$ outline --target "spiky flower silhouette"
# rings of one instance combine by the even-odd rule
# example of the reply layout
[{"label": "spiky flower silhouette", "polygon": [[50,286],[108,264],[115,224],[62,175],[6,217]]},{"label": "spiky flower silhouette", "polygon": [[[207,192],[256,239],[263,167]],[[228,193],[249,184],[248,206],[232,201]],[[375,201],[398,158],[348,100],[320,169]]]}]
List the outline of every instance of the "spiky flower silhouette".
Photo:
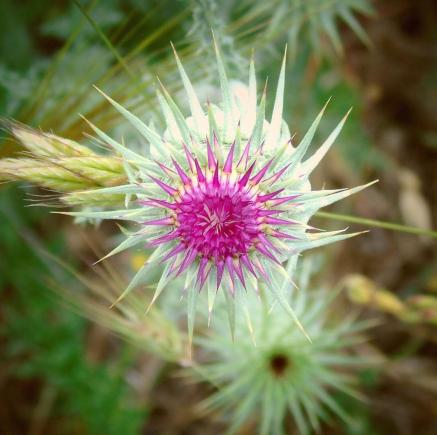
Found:
[{"label": "spiky flower silhouette", "polygon": [[[307,221],[316,210],[364,188],[312,191],[307,178],[334,142],[345,121],[345,117],[316,152],[306,160],[302,160],[311,143],[323,113],[324,108],[296,148],[292,146],[289,130],[282,118],[285,71],[285,55],[279,78],[271,121],[265,120],[265,92],[258,104],[254,63],[251,62],[248,87],[229,82],[220,53],[216,48],[222,102],[220,106],[209,104],[204,110],[175,51],[176,59],[192,115],[186,119],[165,88],[157,94],[168,129],[162,135],[106,95],[111,104],[132,123],[146,140],[150,151],[148,156],[138,154],[110,137],[94,125],[89,123],[99,139],[121,154],[129,180],[126,185],[73,193],[81,195],[82,203],[86,205],[86,199],[122,193],[126,195],[126,207],[121,210],[94,212],[83,211],[68,213],[76,216],[105,219],[121,219],[138,223],[140,228],[111,252],[109,256],[140,243],[145,243],[154,250],[120,298],[144,280],[151,268],[161,263],[164,267],[151,302],[155,301],[165,287],[177,277],[185,276],[184,288],[189,294],[189,302],[204,285],[211,293],[223,288],[232,296],[238,287],[258,291],[258,282],[265,281],[283,306],[291,313],[291,308],[272,283],[271,276],[279,273],[292,285],[292,279],[283,267],[283,262],[304,250],[353,236],[339,232],[316,232],[307,225]],[[135,195],[134,208],[129,204]]]},{"label": "spiky flower silhouette", "polygon": [[[348,427],[353,427],[354,422],[336,400],[334,393],[340,393],[359,398],[353,368],[366,367],[371,361],[357,353],[357,346],[364,338],[362,332],[372,324],[362,321],[356,321],[353,315],[339,318],[329,315],[336,312],[329,309],[337,294],[331,291],[307,289],[305,285],[299,282],[303,288],[289,299],[311,339],[312,344],[294,327],[292,319],[277,305],[272,306],[271,294],[261,291],[261,300],[248,294],[242,315],[236,316],[235,340],[226,333],[226,311],[219,303],[211,326],[204,337],[197,339],[202,350],[204,362],[193,367],[198,379],[212,383],[218,390],[200,405],[205,410],[217,410],[226,415],[226,420],[230,422],[227,434],[237,433],[243,425],[252,433],[269,434],[292,433],[284,427],[290,413],[299,434],[320,433],[320,420],[330,413],[337,415],[347,423]],[[249,329],[253,334],[246,333],[245,318],[250,318]]]},{"label": "spiky flower silhouette", "polygon": [[[324,42],[328,41],[332,44],[337,53],[343,53],[343,45],[339,25],[340,21],[350,28],[363,43],[370,45],[369,38],[356,15],[370,16],[375,13],[369,0],[274,0],[268,9],[262,2],[252,2],[252,7],[268,11],[271,19],[265,35],[270,36],[278,33],[278,29],[286,30],[291,54],[295,54],[302,43],[310,44],[316,52],[320,52]],[[322,34],[326,38],[321,38]]]}]

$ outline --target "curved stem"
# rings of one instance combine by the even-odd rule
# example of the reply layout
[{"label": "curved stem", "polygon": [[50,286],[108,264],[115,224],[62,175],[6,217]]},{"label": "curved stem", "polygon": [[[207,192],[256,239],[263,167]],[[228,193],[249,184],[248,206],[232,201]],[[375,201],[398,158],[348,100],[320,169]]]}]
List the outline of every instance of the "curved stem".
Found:
[{"label": "curved stem", "polygon": [[387,229],[389,230],[403,232],[418,235],[422,235],[437,238],[437,231],[428,230],[414,227],[406,226],[400,224],[358,217],[328,212],[319,211],[315,215],[322,218],[327,218],[345,222],[355,223],[371,227],[375,227]]}]

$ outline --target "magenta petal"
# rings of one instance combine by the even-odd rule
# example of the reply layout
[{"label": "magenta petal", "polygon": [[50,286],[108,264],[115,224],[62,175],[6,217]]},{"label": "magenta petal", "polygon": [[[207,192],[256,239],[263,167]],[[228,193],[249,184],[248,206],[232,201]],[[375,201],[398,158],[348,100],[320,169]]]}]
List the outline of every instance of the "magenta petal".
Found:
[{"label": "magenta petal", "polygon": [[151,206],[156,207],[162,207],[167,208],[173,210],[175,210],[177,206],[176,205],[166,201],[158,199],[152,198],[148,199],[150,200],[139,200],[138,202],[139,204]]},{"label": "magenta petal", "polygon": [[242,267],[240,258],[239,258],[236,265],[234,263],[234,269],[238,277],[244,288],[246,288],[245,282],[244,275]]},{"label": "magenta petal", "polygon": [[195,164],[197,175],[198,181],[202,183],[206,180],[201,168],[199,164],[197,159],[195,159]]},{"label": "magenta petal", "polygon": [[234,268],[232,260],[233,259],[229,256],[228,256],[225,261],[226,268],[229,274],[233,286],[235,285]]},{"label": "magenta petal", "polygon": [[258,243],[256,246],[256,248],[259,252],[272,261],[278,264],[280,264],[280,263],[276,258],[267,248],[262,245],[262,243]]},{"label": "magenta petal", "polygon": [[211,170],[215,168],[217,166],[213,151],[212,150],[211,145],[207,137],[206,141],[207,145],[207,158],[208,168]]},{"label": "magenta petal", "polygon": [[193,171],[194,173],[194,161],[193,157],[191,153],[185,144],[186,143],[182,143],[186,157],[187,162],[192,173]]},{"label": "magenta petal", "polygon": [[182,244],[177,244],[161,261],[161,263],[165,262],[172,257],[175,256],[186,249],[186,247]]},{"label": "magenta petal", "polygon": [[218,261],[216,266],[217,270],[217,290],[220,286],[220,285],[223,275],[225,265],[223,261],[221,260],[219,261]]},{"label": "magenta petal", "polygon": [[172,196],[176,194],[178,191],[172,187],[164,183],[158,179],[154,177],[149,175],[150,178],[160,187],[167,193]]},{"label": "magenta petal", "polygon": [[177,266],[176,267],[177,256],[175,256],[170,260],[171,262],[171,263],[166,276],[168,277],[169,276],[173,274],[174,274],[175,270],[176,270]]},{"label": "magenta petal", "polygon": [[258,238],[265,248],[268,248],[279,253],[282,252],[275,246],[274,246],[272,242],[266,237],[262,234],[260,234],[259,233]]},{"label": "magenta petal", "polygon": [[289,239],[296,240],[299,238],[294,236],[293,236],[280,231],[275,230],[272,232],[272,236],[277,238],[284,239]]},{"label": "magenta petal", "polygon": [[171,176],[176,174],[177,173],[165,165],[156,160],[155,159],[155,163],[157,163],[164,173]]},{"label": "magenta petal", "polygon": [[288,168],[290,165],[291,164],[287,164],[287,165],[277,172],[267,179],[265,181],[271,184],[274,184],[283,174]]},{"label": "magenta petal", "polygon": [[204,257],[200,262],[196,281],[199,285],[199,290],[201,290],[208,276],[211,269],[211,267],[207,267],[209,261],[208,259]]},{"label": "magenta petal", "polygon": [[235,141],[231,146],[227,157],[223,168],[223,172],[227,173],[231,173],[232,172],[233,158],[234,157]]},{"label": "magenta petal", "polygon": [[164,218],[156,219],[143,222],[143,225],[152,225],[163,226],[174,225],[174,218],[172,217],[166,217]]},{"label": "magenta petal", "polygon": [[244,163],[244,168],[246,168],[248,163],[249,157],[249,153],[251,144],[251,140],[249,139],[241,156],[240,159],[237,164],[237,167],[241,167],[239,166]]},{"label": "magenta petal", "polygon": [[176,276],[178,276],[186,270],[193,262],[196,257],[197,253],[196,251],[197,250],[191,249],[184,258],[182,262],[179,267],[178,272],[177,270]]},{"label": "magenta petal", "polygon": [[156,246],[163,243],[166,243],[175,239],[179,237],[179,234],[177,230],[176,230],[174,231],[173,231],[155,239],[149,242],[149,245],[152,246]]},{"label": "magenta petal", "polygon": [[219,172],[218,174],[219,169],[217,164],[214,171],[213,180],[213,185],[215,188],[219,188],[220,187]]},{"label": "magenta petal", "polygon": [[191,183],[191,181],[190,179],[185,172],[180,166],[173,158],[172,161],[172,162],[182,182],[186,185]]},{"label": "magenta petal", "polygon": [[296,198],[300,196],[300,194],[294,194],[296,195],[292,195],[285,197],[278,198],[272,199],[271,200],[275,206],[291,201]]},{"label": "magenta petal", "polygon": [[276,225],[296,225],[297,223],[297,222],[289,220],[282,219],[273,217],[268,217],[264,220],[267,224]]},{"label": "magenta petal", "polygon": [[272,192],[268,194],[262,195],[258,195],[257,197],[257,201],[264,202],[266,202],[272,199],[284,190],[285,189],[279,189],[279,190]]},{"label": "magenta petal", "polygon": [[262,179],[268,170],[271,165],[273,161],[273,159],[271,159],[258,173],[258,174],[253,177],[250,181],[252,184],[257,185]]},{"label": "magenta petal", "polygon": [[246,255],[248,254],[245,254],[240,257],[240,258],[245,267],[253,274],[256,279],[257,277],[257,276],[253,267],[253,265],[248,256]]},{"label": "magenta petal", "polygon": [[238,183],[240,187],[241,188],[245,187],[249,179],[254,168],[256,162],[254,162],[239,181]]},{"label": "magenta petal", "polygon": [[253,261],[253,263],[255,267],[259,272],[262,277],[268,282],[270,281],[270,278],[267,273],[265,269],[262,264],[256,256],[254,256]]}]

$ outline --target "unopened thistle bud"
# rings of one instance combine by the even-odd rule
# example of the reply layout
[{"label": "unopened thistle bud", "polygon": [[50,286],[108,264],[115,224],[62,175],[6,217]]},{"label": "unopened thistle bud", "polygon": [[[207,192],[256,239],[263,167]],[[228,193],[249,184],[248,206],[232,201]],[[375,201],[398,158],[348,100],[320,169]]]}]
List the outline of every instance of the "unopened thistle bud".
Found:
[{"label": "unopened thistle bud", "polygon": [[[287,414],[291,415],[299,434],[321,433],[320,420],[330,413],[338,416],[345,421],[349,428],[353,427],[353,422],[335,398],[335,394],[340,392],[349,396],[359,396],[355,388],[354,367],[365,367],[371,361],[353,352],[353,347],[363,339],[358,333],[370,325],[363,322],[354,322],[352,318],[331,319],[328,311],[335,295],[331,292],[302,289],[289,299],[298,317],[312,339],[311,343],[301,334],[285,311],[274,305],[268,293],[261,293],[261,300],[248,296],[242,314],[237,316],[234,341],[226,332],[226,311],[218,304],[212,324],[204,337],[198,339],[204,362],[193,367],[197,377],[214,385],[218,389],[200,407],[206,410],[215,410],[225,415],[229,425],[227,434],[235,434],[244,425],[249,433],[258,433],[268,435],[291,433],[284,427],[287,420]],[[252,334],[246,333],[245,316],[250,318]]]}]

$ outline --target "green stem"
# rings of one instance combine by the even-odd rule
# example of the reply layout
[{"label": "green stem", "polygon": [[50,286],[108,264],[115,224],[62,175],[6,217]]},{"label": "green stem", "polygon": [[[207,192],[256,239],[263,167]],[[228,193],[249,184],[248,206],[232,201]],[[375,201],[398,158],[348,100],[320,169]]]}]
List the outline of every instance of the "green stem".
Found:
[{"label": "green stem", "polygon": [[423,235],[435,238],[437,238],[437,231],[428,230],[414,227],[405,226],[400,224],[375,220],[340,214],[320,211],[316,213],[317,217],[332,219],[340,221],[354,223],[372,227],[384,228],[385,229],[402,232],[418,235]]},{"label": "green stem", "polygon": [[128,66],[123,58],[104,33],[101,29],[97,23],[91,16],[88,12],[77,0],[73,0],[74,3],[80,11],[89,22],[93,28],[111,52],[116,59],[124,69],[131,79],[139,82],[138,78],[135,76]]}]

